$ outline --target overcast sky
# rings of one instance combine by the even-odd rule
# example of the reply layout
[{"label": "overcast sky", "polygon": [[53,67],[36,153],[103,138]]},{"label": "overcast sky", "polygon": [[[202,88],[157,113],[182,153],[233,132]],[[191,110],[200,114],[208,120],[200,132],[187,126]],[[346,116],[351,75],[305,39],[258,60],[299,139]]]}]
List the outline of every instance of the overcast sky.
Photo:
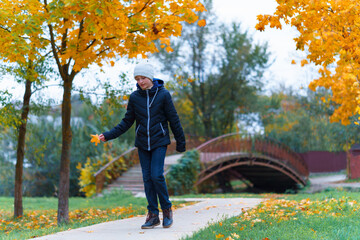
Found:
[{"label": "overcast sky", "polygon": [[[264,32],[256,31],[255,26],[257,23],[257,15],[262,14],[271,14],[275,11],[277,4],[275,0],[213,0],[213,9],[221,21],[229,23],[233,21],[240,22],[243,31],[247,30],[253,37],[256,43],[263,43],[268,42],[268,46],[272,57],[273,63],[267,72],[265,76],[267,83],[265,87],[268,91],[279,87],[280,83],[286,86],[292,86],[295,90],[302,87],[306,88],[310,82],[315,76],[311,67],[303,67],[291,64],[291,59],[298,60],[305,56],[303,52],[296,51],[295,44],[293,38],[297,36],[297,31],[285,25],[282,30],[266,28]],[[108,70],[105,74],[108,78],[112,78],[117,71],[127,71],[131,77],[133,66],[132,64],[130,68],[121,61],[116,64],[114,70]],[[98,70],[94,69],[89,71],[95,74]],[[165,79],[168,77],[160,75],[156,76]],[[91,79],[91,73],[86,73]]]},{"label": "overcast sky", "polygon": [[213,0],[214,9],[221,20],[228,22],[235,21],[239,21],[245,29],[248,29],[250,33],[253,33],[254,40],[260,43],[264,42],[268,42],[270,51],[274,59],[274,64],[270,67],[270,71],[265,77],[270,81],[266,87],[269,89],[276,87],[281,83],[287,86],[292,86],[296,89],[303,87],[307,87],[309,83],[316,75],[314,75],[314,68],[310,67],[305,67],[303,68],[298,65],[291,65],[291,59],[297,60],[301,59],[305,56],[303,52],[296,51],[295,43],[293,38],[297,36],[297,31],[286,25],[282,30],[266,28],[264,32],[256,31],[255,26],[257,23],[257,15],[264,14],[272,14],[275,12],[277,4],[275,0]]}]

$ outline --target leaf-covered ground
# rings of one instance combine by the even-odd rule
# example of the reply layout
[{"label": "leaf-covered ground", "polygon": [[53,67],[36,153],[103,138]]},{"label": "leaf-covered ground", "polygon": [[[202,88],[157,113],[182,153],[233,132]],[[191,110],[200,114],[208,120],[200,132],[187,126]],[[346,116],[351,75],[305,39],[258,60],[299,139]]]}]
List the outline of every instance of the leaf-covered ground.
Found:
[{"label": "leaf-covered ground", "polygon": [[200,231],[187,239],[224,239],[228,240],[239,239],[314,239],[359,239],[360,225],[360,218],[357,216],[360,209],[360,193],[334,192],[325,192],[320,194],[310,195],[303,194],[301,195],[288,196],[284,195],[281,199],[277,198],[272,198],[265,201],[257,207],[243,212],[243,214],[214,224],[207,228]]},{"label": "leaf-covered ground", "polygon": [[[146,208],[147,204],[145,198],[136,198],[127,192],[120,191],[102,197],[88,198],[70,198],[69,224],[57,226],[57,198],[24,198],[24,214],[22,218],[13,219],[13,198],[5,197],[0,197],[0,239],[28,239],[33,237],[40,236],[99,223],[132,217],[146,214],[147,210]],[[182,201],[177,201],[173,203],[174,208],[182,207],[186,204]]]}]

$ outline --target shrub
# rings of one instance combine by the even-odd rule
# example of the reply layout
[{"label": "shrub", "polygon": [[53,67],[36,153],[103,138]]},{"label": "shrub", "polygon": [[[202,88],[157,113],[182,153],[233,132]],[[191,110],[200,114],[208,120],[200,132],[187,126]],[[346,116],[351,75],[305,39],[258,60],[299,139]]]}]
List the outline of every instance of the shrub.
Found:
[{"label": "shrub", "polygon": [[[94,174],[102,167],[107,163],[113,161],[113,154],[109,153],[103,153],[102,155],[94,158],[88,158],[83,168],[80,162],[77,167],[80,172],[79,180],[79,184],[81,187],[80,191],[84,192],[86,197],[90,197],[96,194],[96,180]],[[121,158],[115,162],[109,167],[105,171],[106,183],[108,183],[120,176],[121,174],[127,170],[127,165],[124,158]]]},{"label": "shrub", "polygon": [[193,193],[197,191],[194,185],[196,183],[198,174],[201,168],[200,165],[199,154],[197,150],[192,150],[184,153],[184,155],[179,159],[177,164],[171,166],[170,170],[166,176],[168,190],[171,195],[181,195],[189,193]]}]

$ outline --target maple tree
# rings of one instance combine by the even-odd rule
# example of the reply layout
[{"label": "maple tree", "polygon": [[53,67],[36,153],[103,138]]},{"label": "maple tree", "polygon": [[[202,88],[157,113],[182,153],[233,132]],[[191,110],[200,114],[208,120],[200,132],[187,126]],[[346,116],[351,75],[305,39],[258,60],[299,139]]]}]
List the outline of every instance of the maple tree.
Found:
[{"label": "maple tree", "polygon": [[3,0],[0,12],[0,39],[2,55],[7,61],[24,63],[28,60],[35,60],[40,52],[51,50],[60,76],[63,82],[62,123],[62,146],[59,189],[58,223],[68,222],[69,218],[68,202],[69,194],[69,170],[72,136],[70,123],[71,115],[71,92],[75,76],[83,69],[88,67],[92,64],[103,65],[104,61],[114,66],[114,58],[126,56],[131,58],[139,55],[143,57],[158,50],[153,42],[159,38],[167,47],[167,51],[171,51],[169,36],[181,36],[181,21],[192,23],[198,19],[196,12],[205,10],[204,6],[197,0],[141,0],[125,1],[115,0],[111,1],[89,0],[85,1],[81,0]]},{"label": "maple tree", "polygon": [[[47,76],[50,72],[46,60],[46,54],[36,53],[36,54],[32,51],[35,47],[29,44],[29,41],[25,43],[24,47],[31,50],[27,52],[21,52],[19,57],[26,58],[13,64],[7,66],[5,65],[1,67],[3,74],[7,74],[12,75],[14,80],[24,85],[25,89],[21,109],[21,113],[19,114],[13,109],[17,108],[13,106],[12,99],[7,99],[7,101],[2,100],[1,102],[5,102],[5,106],[1,111],[3,115],[1,121],[1,125],[6,126],[11,126],[17,130],[16,164],[15,171],[14,203],[14,218],[21,217],[23,214],[22,194],[23,176],[23,168],[25,149],[25,139],[27,131],[27,123],[30,110],[30,100],[33,93],[32,86],[36,84],[41,85],[47,78]],[[11,34],[14,25],[9,25],[7,29],[8,33]],[[8,61],[6,52],[0,52],[0,56],[5,57],[3,58]],[[19,53],[14,53],[15,55]]]},{"label": "maple tree", "polygon": [[276,28],[281,29],[283,24],[288,24],[296,28],[299,33],[298,37],[294,38],[297,50],[307,51],[307,57],[300,62],[302,66],[311,62],[319,66],[320,77],[312,81],[309,86],[313,90],[321,86],[332,90],[332,96],[331,100],[338,105],[331,117],[331,121],[341,121],[345,126],[351,122],[350,118],[355,115],[360,113],[360,90],[359,86],[360,68],[360,51],[359,47],[360,41],[360,6],[358,1],[354,0],[309,0],[289,1],[277,0],[278,5],[273,15],[259,15],[256,30],[265,31],[265,26],[270,25],[271,28]]},{"label": "maple tree", "polygon": [[[21,109],[21,113],[19,115],[17,112],[13,111],[11,115],[6,116],[8,119],[4,122],[5,126],[13,126],[17,131],[17,140],[16,159],[15,176],[14,199],[14,218],[23,216],[22,192],[23,172],[23,167],[25,151],[25,139],[27,132],[27,124],[28,118],[30,111],[30,104],[31,96],[33,95],[32,86],[40,84],[47,79],[46,75],[49,74],[45,59],[40,58],[35,61],[27,61],[25,65],[19,63],[12,67],[8,67],[7,70],[17,81],[22,83],[25,88]],[[9,109],[6,106],[5,109]]]}]

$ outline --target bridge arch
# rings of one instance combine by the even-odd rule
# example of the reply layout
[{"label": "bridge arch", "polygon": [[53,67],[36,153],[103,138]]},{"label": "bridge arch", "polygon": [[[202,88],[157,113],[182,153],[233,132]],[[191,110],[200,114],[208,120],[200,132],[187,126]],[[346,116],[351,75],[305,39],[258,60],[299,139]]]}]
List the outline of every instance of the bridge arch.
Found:
[{"label": "bridge arch", "polygon": [[249,181],[256,187],[266,190],[283,191],[290,188],[295,188],[306,185],[309,173],[306,164],[300,155],[290,150],[287,146],[266,138],[252,137],[244,137],[237,133],[231,133],[213,139],[204,143],[197,148],[200,153],[200,159],[202,166],[202,171],[199,173],[196,185],[200,185],[206,180],[211,178],[220,173],[229,178],[236,178],[245,179]]}]

